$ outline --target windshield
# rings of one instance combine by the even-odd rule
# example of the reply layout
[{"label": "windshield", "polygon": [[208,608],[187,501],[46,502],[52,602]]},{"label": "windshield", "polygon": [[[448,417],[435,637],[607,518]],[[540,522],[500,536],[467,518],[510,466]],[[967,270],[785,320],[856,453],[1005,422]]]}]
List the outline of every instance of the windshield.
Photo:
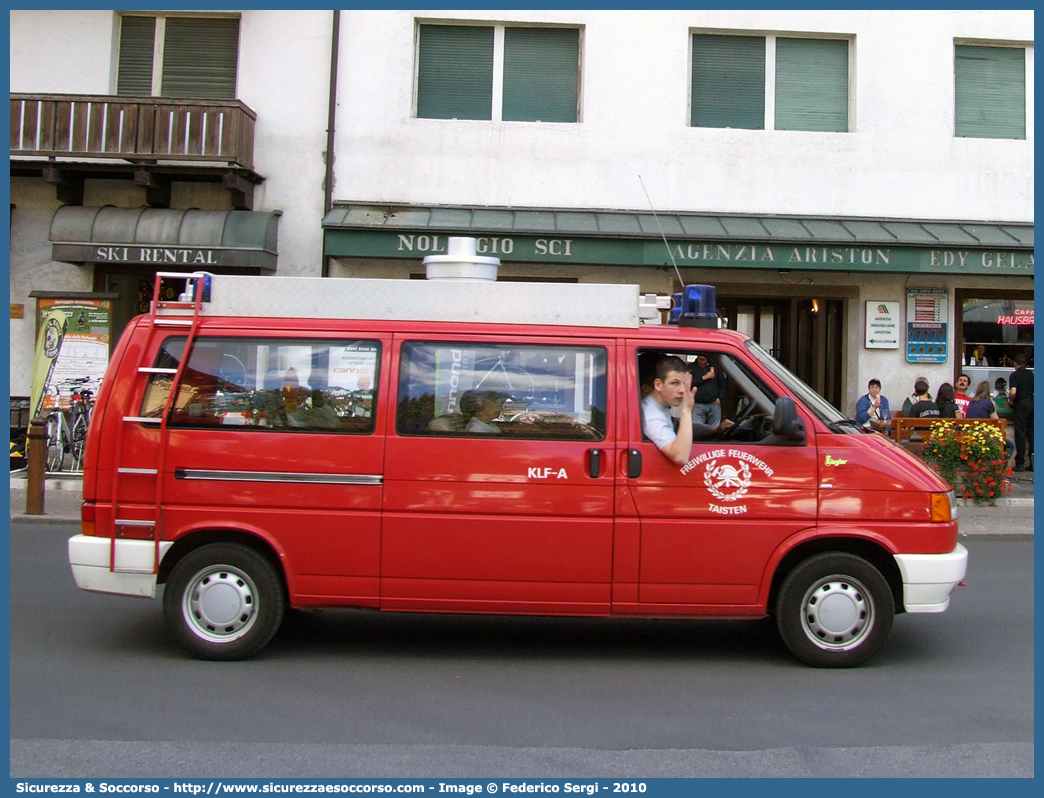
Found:
[{"label": "windshield", "polygon": [[[744,343],[751,354],[783,384],[793,396],[797,399],[811,412],[825,424],[833,425],[846,420],[844,415],[784,366],[773,356],[753,340],[749,340]],[[845,428],[835,428],[836,432]]]}]

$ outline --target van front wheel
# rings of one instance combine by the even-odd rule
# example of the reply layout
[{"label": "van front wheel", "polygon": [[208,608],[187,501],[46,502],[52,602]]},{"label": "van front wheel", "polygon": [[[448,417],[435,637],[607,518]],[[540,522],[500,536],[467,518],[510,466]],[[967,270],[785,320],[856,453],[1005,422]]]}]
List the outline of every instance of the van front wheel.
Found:
[{"label": "van front wheel", "polygon": [[887,581],[875,567],[862,558],[847,553],[833,552],[813,556],[798,565],[784,580],[776,606],[777,625],[784,641],[794,655],[807,664],[819,667],[852,667],[867,661],[880,649],[890,632],[894,616],[894,601]]},{"label": "van front wheel", "polygon": [[280,578],[275,569],[264,557],[248,547],[230,543],[217,543],[204,546],[186,555],[173,569],[166,584],[163,601],[166,623],[177,642],[198,657],[211,660],[231,660],[247,658],[263,648],[279,628],[285,609],[285,601]]}]

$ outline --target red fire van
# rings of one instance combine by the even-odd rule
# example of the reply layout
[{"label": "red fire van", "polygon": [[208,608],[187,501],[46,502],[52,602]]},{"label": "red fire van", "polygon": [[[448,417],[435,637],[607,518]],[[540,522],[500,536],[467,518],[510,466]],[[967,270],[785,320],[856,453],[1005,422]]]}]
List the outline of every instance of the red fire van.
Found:
[{"label": "red fire van", "polygon": [[[862,664],[882,646],[897,612],[943,612],[966,569],[953,491],[924,465],[880,434],[862,432],[752,340],[734,331],[643,322],[642,299],[636,286],[216,276],[196,274],[182,302],[153,301],[152,311],[133,320],[113,352],[87,440],[81,533],[69,541],[69,558],[79,588],[153,598],[162,583],[165,620],[177,641],[200,658],[237,659],[257,653],[275,634],[287,608],[349,607],[396,611],[626,617],[774,617],[786,645],[804,662],[822,667]],[[722,414],[736,425],[715,438],[695,441],[688,463],[675,465],[643,436],[639,406],[649,361],[664,354],[707,357],[727,378]]]}]

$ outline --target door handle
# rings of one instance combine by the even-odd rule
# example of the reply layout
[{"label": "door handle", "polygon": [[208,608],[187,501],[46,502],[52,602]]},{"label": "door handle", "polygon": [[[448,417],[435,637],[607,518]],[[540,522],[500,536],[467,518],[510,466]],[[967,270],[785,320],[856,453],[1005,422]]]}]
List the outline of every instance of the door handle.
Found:
[{"label": "door handle", "polygon": [[629,449],[627,455],[627,477],[633,479],[637,478],[641,475],[642,467],[642,459],[641,452],[636,449]]},{"label": "door handle", "polygon": [[601,468],[601,450],[595,449],[591,449],[589,452],[589,477],[596,479],[600,476]]}]

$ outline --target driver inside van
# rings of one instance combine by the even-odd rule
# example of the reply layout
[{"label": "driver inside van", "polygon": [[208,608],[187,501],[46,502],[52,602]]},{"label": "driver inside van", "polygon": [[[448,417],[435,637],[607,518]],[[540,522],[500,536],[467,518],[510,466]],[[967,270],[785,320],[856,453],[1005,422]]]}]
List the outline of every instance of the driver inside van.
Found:
[{"label": "driver inside van", "polygon": [[460,404],[463,416],[468,419],[465,428],[466,432],[485,434],[500,434],[500,430],[492,421],[500,416],[504,404],[509,397],[508,394],[492,390],[468,390],[461,395]]},{"label": "driver inside van", "polygon": [[[692,374],[682,359],[675,356],[665,356],[656,361],[651,387],[641,403],[643,432],[665,456],[680,466],[689,461],[694,439],[706,438],[729,429],[733,426],[733,421],[725,420],[715,427],[693,422],[692,418],[695,399],[695,390],[692,386]],[[672,412],[675,407],[682,411],[675,431]]]}]

